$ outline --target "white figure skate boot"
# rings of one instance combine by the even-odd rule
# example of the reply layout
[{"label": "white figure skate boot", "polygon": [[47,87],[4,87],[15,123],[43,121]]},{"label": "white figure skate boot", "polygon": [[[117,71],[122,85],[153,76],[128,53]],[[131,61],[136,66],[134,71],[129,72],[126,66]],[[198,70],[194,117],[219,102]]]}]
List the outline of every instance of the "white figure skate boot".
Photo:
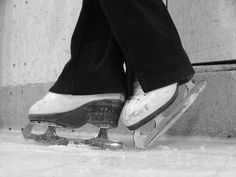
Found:
[{"label": "white figure skate boot", "polygon": [[[123,106],[125,100],[124,95],[119,93],[109,94],[85,95],[74,95],[58,94],[49,92],[42,99],[38,101],[30,108],[28,117],[29,117],[30,122],[23,131],[24,139],[32,139],[38,142],[50,144],[65,145],[69,143],[80,144],[84,144],[93,146],[101,148],[119,149],[123,148],[123,143],[108,140],[108,136],[107,133],[108,129],[117,127],[121,110]],[[73,129],[81,127],[87,123],[94,125],[100,128],[99,136],[96,138],[88,140],[70,139],[57,136],[55,130],[57,126],[61,127]],[[31,133],[33,127],[36,122],[39,123],[45,123],[49,125],[49,126],[45,134],[40,135],[36,135]]]},{"label": "white figure skate boot", "polygon": [[[125,104],[121,113],[121,119],[125,126],[126,126],[131,130],[135,130],[133,138],[134,138],[135,147],[144,149],[150,146],[172,126],[191,105],[206,86],[206,82],[204,81],[196,85],[191,81],[187,83],[183,86],[179,87],[177,83],[158,89],[151,91],[147,93],[144,93],[137,79],[134,83],[134,95],[131,99],[127,100]],[[155,127],[153,131],[148,135],[144,135],[141,131],[141,127],[153,119],[155,122]],[[182,94],[177,94],[180,92]]]},{"label": "white figure skate boot", "polygon": [[177,83],[158,89],[148,92],[149,93],[144,93],[138,81],[135,81],[134,86],[134,94],[131,98],[130,100],[127,100],[121,114],[121,117],[124,124],[126,126],[131,130],[134,130],[142,126],[154,118],[164,110],[170,105],[172,104],[176,97],[178,92],[178,88]]}]

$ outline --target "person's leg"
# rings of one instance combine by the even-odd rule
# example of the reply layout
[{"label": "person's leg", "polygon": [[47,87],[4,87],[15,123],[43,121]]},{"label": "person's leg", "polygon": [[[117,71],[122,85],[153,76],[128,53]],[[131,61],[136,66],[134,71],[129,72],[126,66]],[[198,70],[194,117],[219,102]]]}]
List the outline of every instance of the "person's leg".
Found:
[{"label": "person's leg", "polygon": [[[145,93],[171,84],[189,79],[193,76],[194,72],[188,57],[183,48],[176,28],[162,0],[99,0],[105,13],[112,31],[120,46],[126,58],[127,66],[131,69]],[[131,88],[133,83],[129,83],[128,87]]]},{"label": "person's leg", "polygon": [[112,31],[120,46],[125,56],[127,67],[133,74],[128,76],[137,79],[133,87],[133,80],[128,78],[129,83],[128,84],[129,95],[134,95],[129,99],[128,99],[122,111],[121,118],[123,122],[129,129],[133,130],[138,128],[146,123],[155,117],[172,104],[176,97],[177,96],[178,84],[186,82],[193,77],[194,71],[187,55],[183,48],[176,28],[162,0],[99,0],[105,13]]},{"label": "person's leg", "polygon": [[46,95],[32,106],[29,111],[29,119],[32,121],[53,122],[64,126],[77,128],[88,122],[97,126],[100,124],[112,127],[117,126],[120,112],[124,103],[124,95],[127,95],[126,79],[123,67],[124,57],[117,43],[112,34],[100,4],[97,0],[84,0],[81,12],[71,40],[71,58],[64,68],[58,79]]},{"label": "person's leg", "polygon": [[97,0],[84,0],[79,18],[71,40],[71,58],[64,68],[59,78],[50,90],[51,92],[65,94],[82,95],[86,95],[108,93],[121,93],[126,94],[126,80],[123,68],[124,56],[119,47],[111,32],[100,4]]}]

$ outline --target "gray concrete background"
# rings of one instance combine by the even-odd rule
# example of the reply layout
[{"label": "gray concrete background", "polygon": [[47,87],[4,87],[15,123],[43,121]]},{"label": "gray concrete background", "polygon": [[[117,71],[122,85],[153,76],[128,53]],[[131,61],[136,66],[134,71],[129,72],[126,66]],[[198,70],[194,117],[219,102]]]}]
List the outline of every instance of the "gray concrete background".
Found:
[{"label": "gray concrete background", "polygon": [[14,86],[32,83],[46,83],[50,81],[54,81],[58,76],[66,62],[70,57],[70,53],[69,49],[71,36],[81,8],[81,0],[41,0],[37,1],[31,0],[1,0],[0,5],[0,25],[1,23],[0,32],[1,30],[0,38],[1,42],[0,47],[0,60],[2,65],[1,70],[0,86]]},{"label": "gray concrete background", "polygon": [[171,14],[179,32],[181,36],[184,47],[189,55],[193,63],[198,62],[215,61],[236,59],[236,1],[234,0],[168,0],[168,7]]}]

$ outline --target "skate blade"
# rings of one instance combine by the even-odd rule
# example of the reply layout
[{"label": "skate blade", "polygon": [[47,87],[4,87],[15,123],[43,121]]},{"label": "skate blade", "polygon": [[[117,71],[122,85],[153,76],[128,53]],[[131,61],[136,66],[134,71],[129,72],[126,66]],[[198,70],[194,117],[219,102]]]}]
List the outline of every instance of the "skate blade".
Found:
[{"label": "skate blade", "polygon": [[111,140],[101,138],[97,137],[94,138],[85,140],[80,139],[78,140],[79,139],[74,139],[70,141],[70,145],[71,144],[78,146],[86,146],[90,147],[94,149],[103,150],[112,150],[116,151],[123,150],[124,148],[124,144],[122,142]]},{"label": "skate blade", "polygon": [[107,150],[123,150],[124,148],[124,144],[121,142],[113,140],[109,140],[108,133],[109,128],[105,127],[107,128],[100,128],[100,130],[98,136],[94,138],[90,139],[73,139],[69,142],[71,142],[71,144],[82,146],[81,145],[91,146],[90,147],[98,149]]},{"label": "skate blade", "polygon": [[29,140],[33,140],[33,141],[41,144],[50,145],[62,145],[66,146],[70,144],[70,145],[74,145],[78,147],[89,147],[97,149],[110,150],[123,150],[125,145],[121,142],[110,140],[108,139],[107,132],[108,129],[101,129],[100,133],[99,134],[96,138],[88,139],[81,139],[71,138],[61,137],[56,134],[56,126],[48,126],[48,127],[45,133],[38,135],[32,133],[32,129],[35,124],[33,123],[29,123],[22,131],[22,132],[24,139]]},{"label": "skate blade", "polygon": [[188,109],[195,101],[203,90],[204,90],[207,84],[206,81],[203,81],[198,84],[194,86],[191,82],[187,84],[186,84],[188,92],[189,93],[185,94],[184,98],[180,104],[167,116],[163,116],[163,114],[158,115],[154,120],[156,125],[156,126],[152,132],[148,135],[142,135],[142,134],[141,130],[136,130],[134,133],[134,137],[133,135],[135,147],[141,149],[145,149],[149,147],[154,144],[157,140],[167,132],[174,124]]}]

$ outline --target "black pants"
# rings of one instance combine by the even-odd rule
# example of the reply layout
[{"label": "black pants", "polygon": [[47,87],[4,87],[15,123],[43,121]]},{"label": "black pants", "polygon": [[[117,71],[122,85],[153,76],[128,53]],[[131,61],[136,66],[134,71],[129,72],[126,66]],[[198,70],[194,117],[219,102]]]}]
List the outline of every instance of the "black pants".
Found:
[{"label": "black pants", "polygon": [[[133,79],[137,78],[144,92],[148,92],[155,89],[177,82],[183,82],[192,78],[194,71],[188,57],[183,48],[178,33],[172,20],[162,0],[83,0],[83,3],[79,18],[71,40],[71,58],[64,68],[59,78],[50,90],[51,92],[78,95],[84,95],[104,93],[124,93],[127,97],[133,94]],[[124,62],[126,66],[126,73],[123,68]]]}]

